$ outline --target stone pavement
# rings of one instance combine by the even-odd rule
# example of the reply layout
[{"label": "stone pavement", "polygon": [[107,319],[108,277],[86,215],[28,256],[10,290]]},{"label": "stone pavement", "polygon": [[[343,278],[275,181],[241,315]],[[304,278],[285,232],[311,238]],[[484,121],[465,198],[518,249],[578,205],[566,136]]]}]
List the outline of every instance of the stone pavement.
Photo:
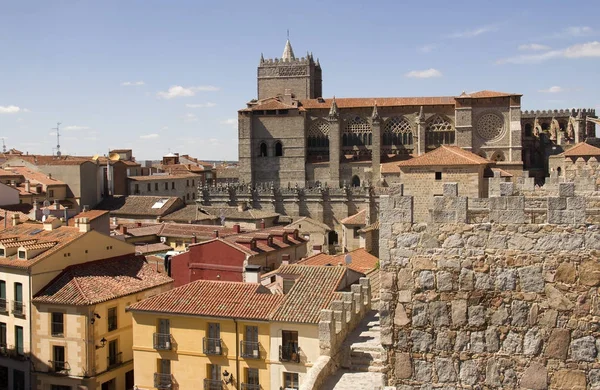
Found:
[{"label": "stone pavement", "polygon": [[380,343],[380,338],[379,315],[377,311],[370,311],[352,333],[348,337],[344,344],[345,353],[349,353],[349,358],[342,368],[329,378],[322,388],[322,390],[378,390],[383,389],[384,373],[383,355],[384,351]]}]

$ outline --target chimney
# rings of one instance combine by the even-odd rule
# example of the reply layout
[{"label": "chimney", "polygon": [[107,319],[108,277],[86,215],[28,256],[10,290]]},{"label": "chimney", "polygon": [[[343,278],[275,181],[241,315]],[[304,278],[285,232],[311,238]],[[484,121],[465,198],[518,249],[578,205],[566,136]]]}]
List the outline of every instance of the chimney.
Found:
[{"label": "chimney", "polygon": [[52,174],[50,173],[48,173],[47,177],[48,179],[52,179]]},{"label": "chimney", "polygon": [[55,210],[59,210],[60,209],[60,205],[58,201],[59,200],[54,200],[54,208]]},{"label": "chimney", "polygon": [[18,214],[14,213],[16,214],[12,214],[12,226],[16,226],[20,223],[20,219]]},{"label": "chimney", "polygon": [[26,180],[25,183],[25,190],[28,194],[30,191],[30,184],[29,180]]},{"label": "chimney", "polygon": [[213,233],[213,237],[215,238],[219,238],[219,230],[214,230]]},{"label": "chimney", "polygon": [[238,203],[238,210],[239,212],[243,212],[247,210],[247,202],[243,201],[242,201]]},{"label": "chimney", "polygon": [[233,229],[236,234],[239,234],[241,232],[241,228],[239,223],[237,223],[233,225]]},{"label": "chimney", "polygon": [[90,208],[89,209],[89,205],[84,205],[83,208],[82,212],[88,212]]},{"label": "chimney", "polygon": [[142,223],[140,222],[138,222],[136,223],[137,227],[142,227]]},{"label": "chimney", "polygon": [[39,209],[39,204],[36,199],[35,201],[34,199],[33,206],[34,218],[38,219],[37,218],[36,215],[38,214],[36,213]]},{"label": "chimney", "polygon": [[197,238],[195,234],[192,236],[192,244],[196,244],[197,242]]},{"label": "chimney", "polygon": [[89,218],[85,217],[79,219],[79,231],[83,233],[91,231],[91,227],[90,223]]},{"label": "chimney", "polygon": [[120,230],[123,235],[126,235],[127,233],[127,227],[123,225],[120,225]]},{"label": "chimney", "polygon": [[322,245],[313,245],[313,254],[318,254],[322,252]]},{"label": "chimney", "polygon": [[290,262],[290,255],[288,254],[282,254],[281,258],[282,260],[281,264],[284,265],[288,265]]},{"label": "chimney", "polygon": [[266,223],[265,225],[265,220],[263,219],[261,219],[260,223],[260,227],[261,229],[265,229]]},{"label": "chimney", "polygon": [[245,282],[250,283],[260,283],[261,273],[261,266],[259,265],[247,265],[245,268]]},{"label": "chimney", "polygon": [[11,180],[10,182],[10,186],[15,187],[16,187],[16,182],[15,180]]}]

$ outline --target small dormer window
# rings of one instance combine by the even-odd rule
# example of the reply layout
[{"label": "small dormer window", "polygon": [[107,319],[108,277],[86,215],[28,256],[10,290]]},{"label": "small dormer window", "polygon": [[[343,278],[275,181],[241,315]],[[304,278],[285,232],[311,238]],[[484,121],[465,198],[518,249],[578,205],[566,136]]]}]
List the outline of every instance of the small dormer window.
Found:
[{"label": "small dormer window", "polygon": [[5,250],[4,248],[0,248],[0,257],[5,257]]},{"label": "small dormer window", "polygon": [[27,255],[25,250],[18,250],[18,259],[24,260],[27,259]]}]

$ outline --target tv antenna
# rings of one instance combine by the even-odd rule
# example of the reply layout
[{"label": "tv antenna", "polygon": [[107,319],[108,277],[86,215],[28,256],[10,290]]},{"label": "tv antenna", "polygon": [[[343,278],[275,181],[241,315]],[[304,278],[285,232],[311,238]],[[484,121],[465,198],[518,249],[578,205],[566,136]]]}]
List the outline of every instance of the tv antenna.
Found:
[{"label": "tv antenna", "polygon": [[2,148],[4,155],[6,152],[6,150],[5,139],[6,138],[2,137]]},{"label": "tv antenna", "polygon": [[59,127],[61,123],[60,122],[58,123],[56,128],[51,128],[52,130],[56,130],[57,141],[56,152],[56,156],[60,157],[61,156],[60,147],[60,138]]}]

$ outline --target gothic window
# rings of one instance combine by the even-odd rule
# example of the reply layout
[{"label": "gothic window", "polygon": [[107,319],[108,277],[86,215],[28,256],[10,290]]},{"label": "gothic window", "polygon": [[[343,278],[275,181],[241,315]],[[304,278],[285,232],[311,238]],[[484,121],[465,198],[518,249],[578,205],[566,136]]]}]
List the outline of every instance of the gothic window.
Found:
[{"label": "gothic window", "polygon": [[491,159],[493,161],[497,162],[501,162],[505,161],[505,157],[503,152],[499,151],[498,151],[494,153]]},{"label": "gothic window", "polygon": [[275,145],[275,155],[276,157],[280,157],[283,156],[283,150],[282,143],[278,141]]},{"label": "gothic window", "polygon": [[443,117],[437,115],[428,121],[426,131],[426,141],[427,147],[433,148],[437,147],[441,145],[450,145],[454,144],[455,140],[455,132],[452,127],[451,123]]},{"label": "gothic window", "polygon": [[329,123],[324,120],[315,120],[311,125],[308,130],[307,139],[309,154],[314,155],[328,155],[329,141],[329,134],[330,130]]},{"label": "gothic window", "polygon": [[482,139],[490,141],[495,140],[501,137],[504,133],[504,121],[503,117],[497,114],[493,113],[486,113],[480,117],[477,123],[477,133]]},{"label": "gothic window", "polygon": [[262,142],[260,145],[259,156],[262,157],[266,157],[267,155],[267,146],[265,142]]},{"label": "gothic window", "polygon": [[348,134],[349,145],[346,146],[371,145],[372,143],[372,131],[369,122],[365,119],[358,116],[348,120],[345,127],[344,131],[344,135]]},{"label": "gothic window", "polygon": [[383,137],[384,145],[393,145],[397,146],[402,145],[413,145],[413,136],[412,127],[409,121],[404,117],[392,117],[386,121],[384,128]]}]

